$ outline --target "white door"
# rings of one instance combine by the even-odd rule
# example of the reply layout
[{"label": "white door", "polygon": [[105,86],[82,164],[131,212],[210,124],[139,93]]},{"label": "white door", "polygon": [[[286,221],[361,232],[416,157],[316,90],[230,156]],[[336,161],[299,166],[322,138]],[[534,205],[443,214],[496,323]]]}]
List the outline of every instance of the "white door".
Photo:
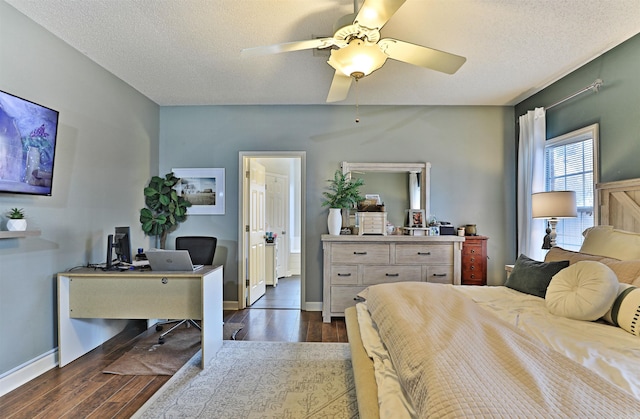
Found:
[{"label": "white door", "polygon": [[289,179],[286,175],[270,174],[266,174],[266,199],[267,203],[266,212],[266,219],[267,229],[277,234],[277,260],[276,273],[277,279],[288,275],[287,271],[289,250],[290,247],[287,232],[287,225],[289,221],[289,210],[288,206],[289,186]]},{"label": "white door", "polygon": [[247,303],[249,306],[266,293],[266,274],[265,251],[265,167],[251,159],[249,163],[249,223],[248,286]]}]

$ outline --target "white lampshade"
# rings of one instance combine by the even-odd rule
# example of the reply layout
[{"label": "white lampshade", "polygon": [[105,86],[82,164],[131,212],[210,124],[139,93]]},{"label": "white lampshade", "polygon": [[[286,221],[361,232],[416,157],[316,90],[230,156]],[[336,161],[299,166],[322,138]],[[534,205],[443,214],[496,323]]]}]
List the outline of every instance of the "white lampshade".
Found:
[{"label": "white lampshade", "polygon": [[562,218],[577,217],[576,195],[575,191],[550,191],[532,194],[532,218]]},{"label": "white lampshade", "polygon": [[353,39],[346,47],[331,51],[331,55],[328,63],[335,69],[350,77],[357,75],[363,77],[380,68],[385,62],[387,57],[376,44],[368,44],[359,39]]}]

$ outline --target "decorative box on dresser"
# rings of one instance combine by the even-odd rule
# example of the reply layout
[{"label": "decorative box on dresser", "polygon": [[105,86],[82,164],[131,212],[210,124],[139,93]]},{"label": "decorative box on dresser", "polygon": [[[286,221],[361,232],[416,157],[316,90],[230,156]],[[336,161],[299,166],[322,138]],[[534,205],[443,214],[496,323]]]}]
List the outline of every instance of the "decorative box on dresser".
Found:
[{"label": "decorative box on dresser", "polygon": [[343,317],[345,308],[354,305],[357,294],[368,286],[382,283],[408,281],[413,281],[461,284],[461,256],[464,237],[452,236],[350,235],[322,235],[323,251],[323,321],[329,323],[332,317]]},{"label": "decorative box on dresser", "polygon": [[487,245],[488,237],[484,236],[466,236],[463,244],[462,253],[462,285],[487,285]]}]

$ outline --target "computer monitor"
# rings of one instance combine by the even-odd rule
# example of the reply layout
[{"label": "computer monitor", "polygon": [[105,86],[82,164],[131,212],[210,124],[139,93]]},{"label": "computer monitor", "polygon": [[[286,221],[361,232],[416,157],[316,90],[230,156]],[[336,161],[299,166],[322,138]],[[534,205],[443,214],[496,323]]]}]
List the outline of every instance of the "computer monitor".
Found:
[{"label": "computer monitor", "polygon": [[[107,253],[105,269],[109,270],[122,263],[126,263],[130,264],[132,260],[130,238],[130,227],[115,227],[115,235],[108,235],[107,244]],[[116,255],[116,259],[113,259],[114,250]]]},{"label": "computer monitor", "polygon": [[132,261],[132,257],[130,239],[130,227],[115,227],[115,233],[114,240],[115,250],[117,257],[120,262],[124,262],[130,264]]}]

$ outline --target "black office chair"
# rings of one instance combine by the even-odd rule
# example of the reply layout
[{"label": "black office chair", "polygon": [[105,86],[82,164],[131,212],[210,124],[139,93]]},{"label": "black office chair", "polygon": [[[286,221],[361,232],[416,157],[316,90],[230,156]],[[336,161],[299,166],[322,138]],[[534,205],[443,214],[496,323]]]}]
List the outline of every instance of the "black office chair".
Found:
[{"label": "black office chair", "polygon": [[[175,245],[176,250],[187,250],[194,265],[212,265],[217,245],[217,238],[205,236],[182,236],[176,238]],[[163,345],[165,336],[178,327],[185,323],[188,328],[191,324],[201,330],[200,325],[192,319],[185,319],[181,320],[172,320],[161,322],[156,325],[156,330],[161,332],[164,324],[179,322],[160,335],[158,342]]]}]

